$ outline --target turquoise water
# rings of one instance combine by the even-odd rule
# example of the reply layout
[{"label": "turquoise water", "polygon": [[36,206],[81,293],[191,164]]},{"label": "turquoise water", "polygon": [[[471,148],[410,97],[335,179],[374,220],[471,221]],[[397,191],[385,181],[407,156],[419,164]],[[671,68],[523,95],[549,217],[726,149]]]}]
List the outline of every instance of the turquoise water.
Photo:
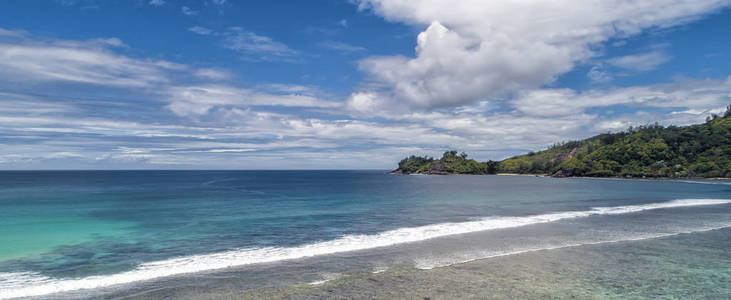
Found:
[{"label": "turquoise water", "polygon": [[[125,285],[136,285],[168,277],[234,267],[243,272],[269,264],[313,262],[308,268],[320,276],[331,267],[342,271],[352,268],[383,268],[408,261],[421,268],[430,268],[494,255],[608,240],[638,239],[731,226],[731,186],[729,182],[709,181],[694,182],[592,179],[562,179],[522,176],[411,176],[389,175],[379,171],[104,171],[40,172],[0,172],[0,297],[53,295],[61,291],[82,297],[94,292]],[[276,271],[270,271],[270,281],[311,280],[297,275],[288,280]],[[481,235],[479,239],[449,243],[441,242],[467,235]],[[334,256],[352,255],[363,254],[333,266]],[[427,251],[412,245],[432,241]],[[513,236],[500,236],[511,230],[517,230]],[[371,251],[392,251],[386,256]],[[257,280],[267,280],[261,273]]]}]

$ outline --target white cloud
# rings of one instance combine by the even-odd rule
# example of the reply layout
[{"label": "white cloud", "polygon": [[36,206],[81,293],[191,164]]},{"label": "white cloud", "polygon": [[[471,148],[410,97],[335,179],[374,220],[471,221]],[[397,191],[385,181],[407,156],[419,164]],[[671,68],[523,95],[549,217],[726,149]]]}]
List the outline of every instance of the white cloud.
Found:
[{"label": "white cloud", "polygon": [[117,38],[102,38],[98,39],[93,39],[87,42],[87,43],[92,44],[96,44],[100,46],[122,47],[127,47],[127,46],[124,42]]},{"label": "white cloud", "polygon": [[314,95],[322,92],[318,88],[311,86],[292,84],[262,84],[264,85],[259,85],[260,89],[280,93],[294,93]]},{"label": "white cloud", "polygon": [[194,72],[194,75],[198,77],[207,79],[216,80],[222,80],[229,79],[232,75],[228,72],[223,70],[207,68],[203,68],[205,69],[199,69]]},{"label": "white cloud", "polygon": [[84,156],[82,155],[77,153],[69,152],[53,152],[43,156],[45,157],[43,158],[48,158],[52,159],[57,158],[79,158]]},{"label": "white cloud", "polygon": [[248,148],[250,149],[215,149],[207,150],[207,152],[218,153],[237,152],[247,152],[256,151],[256,149],[252,149]]},{"label": "white cloud", "polygon": [[347,108],[352,114],[366,116],[376,116],[392,118],[408,111],[408,107],[391,102],[389,97],[376,92],[366,91],[358,92],[352,93],[346,101]]},{"label": "white cloud", "polygon": [[202,35],[211,35],[213,32],[213,30],[204,27],[198,26],[193,26],[188,29],[189,31]]},{"label": "white cloud", "polygon": [[361,62],[360,67],[375,81],[385,85],[392,102],[404,102],[415,108],[454,107],[478,100],[525,89],[532,89],[551,82],[561,75],[573,69],[575,65],[594,56],[593,47],[614,38],[622,38],[637,34],[648,28],[663,28],[681,24],[728,5],[728,1],[716,0],[584,1],[500,1],[467,0],[460,1],[436,0],[362,0],[358,2],[361,9],[368,9],[389,20],[427,27],[418,35],[415,57],[372,57]]},{"label": "white cloud", "polygon": [[[445,86],[428,92],[438,95],[456,87],[466,87],[463,96],[478,94],[477,101],[448,101],[449,105],[428,99],[416,102],[403,98],[404,90],[418,97],[425,90],[411,89],[409,80],[397,88],[388,80],[364,83],[343,102],[325,100],[335,98],[314,86],[283,84],[262,84],[244,87],[225,82],[234,76],[221,68],[202,68],[122,55],[128,48],[118,39],[98,39],[86,41],[32,41],[24,37],[21,41],[0,43],[0,76],[11,86],[17,80],[40,82],[60,81],[112,87],[107,94],[114,94],[124,87],[131,93],[97,101],[92,94],[78,100],[71,95],[49,95],[36,85],[26,90],[27,95],[0,92],[0,131],[3,137],[0,166],[74,167],[83,166],[94,168],[124,167],[255,168],[319,168],[392,167],[402,156],[414,153],[433,155],[450,148],[466,151],[478,159],[498,159],[530,150],[538,150],[556,142],[587,137],[598,133],[656,121],[680,125],[701,122],[708,113],[721,111],[731,100],[731,78],[680,81],[647,86],[593,89],[581,92],[569,89],[516,86],[514,93],[500,97],[482,96],[478,83],[450,81],[472,79],[481,82],[490,82],[483,69],[465,65],[476,61],[470,52],[477,50],[464,43],[467,30],[454,31],[445,28],[462,28],[451,23],[441,28],[437,22],[419,37],[418,58],[394,57],[372,58],[363,62],[363,66],[393,63],[406,69],[380,74],[385,78],[394,78],[426,76],[420,66],[436,72],[447,66],[461,66],[475,76],[469,77],[457,70],[446,70]],[[440,54],[457,45],[467,56],[463,62],[460,57]],[[208,32],[213,37],[225,39],[246,31]],[[265,50],[239,50],[248,55],[261,55],[272,48]],[[523,67],[533,70],[530,56]],[[413,111],[414,107],[445,108]],[[272,39],[257,40],[274,43]]]},{"label": "white cloud", "polygon": [[357,46],[342,42],[329,40],[327,40],[320,43],[319,44],[320,47],[337,51],[345,53],[360,52],[368,50],[363,47]]},{"label": "white cloud", "polygon": [[200,12],[196,10],[194,10],[186,6],[182,6],[181,9],[181,11],[184,15],[191,16],[197,15]]},{"label": "white cloud", "polygon": [[297,56],[301,53],[292,49],[283,43],[274,40],[269,37],[260,35],[250,31],[245,30],[239,27],[232,27],[230,31],[224,34],[224,47],[242,53],[246,59],[261,60],[275,60],[288,61],[292,62],[297,60]]},{"label": "white cloud", "polygon": [[[566,89],[548,89],[522,94],[511,108],[492,105],[488,102],[452,110],[395,114],[388,114],[389,122],[361,120],[353,117],[332,118],[315,118],[299,112],[279,113],[261,111],[271,104],[293,107],[329,107],[339,103],[325,102],[304,94],[315,93],[311,87],[301,86],[271,85],[248,89],[217,85],[175,88],[165,98],[172,102],[169,108],[175,111],[175,105],[190,105],[178,112],[182,117],[192,113],[197,118],[183,118],[124,121],[112,112],[105,112],[105,118],[88,116],[83,106],[49,103],[30,97],[0,94],[0,132],[4,132],[5,142],[0,158],[2,166],[39,164],[47,166],[51,162],[80,165],[91,160],[104,166],[151,166],[167,164],[183,167],[233,167],[298,168],[353,167],[352,160],[357,159],[360,167],[390,167],[403,156],[414,153],[433,155],[450,148],[466,151],[478,159],[498,159],[531,150],[538,150],[556,142],[587,137],[598,133],[659,121],[663,124],[684,124],[702,122],[707,112],[716,112],[731,101],[731,78],[714,80],[684,81],[661,85],[592,91],[581,93]],[[604,116],[595,112],[603,107],[614,105],[635,106],[639,108],[612,116]],[[368,110],[368,101],[377,101],[376,95],[361,94],[350,103],[360,103]],[[63,152],[79,154],[83,157],[64,157]],[[295,166],[288,163],[298,159],[304,160]]]},{"label": "white cloud", "polygon": [[56,103],[47,101],[43,101],[33,96],[15,94],[11,93],[0,92],[0,112],[10,115],[22,114],[28,116],[36,116],[46,114],[56,114],[68,112],[77,110],[74,106],[63,103]]},{"label": "white cloud", "polygon": [[222,39],[222,45],[224,48],[239,52],[244,59],[255,61],[274,61],[297,62],[300,52],[291,48],[285,44],[268,37],[246,30],[240,27],[231,27],[224,31],[215,31],[211,29],[199,26],[192,26],[188,30],[197,34],[208,36],[216,36]]},{"label": "white cloud", "polygon": [[[527,115],[544,116],[565,116],[580,113],[590,108],[598,108],[616,105],[656,108],[688,107],[697,112],[704,112],[722,107],[731,102],[731,77],[724,80],[686,80],[668,84],[662,84],[647,86],[639,86],[622,88],[590,90],[580,93],[570,89],[540,89],[521,92],[512,104],[517,110]],[[700,116],[696,120],[703,120]]]},{"label": "white cloud", "polygon": [[161,60],[152,60],[136,59],[114,53],[106,48],[110,46],[119,47],[125,45],[118,38],[98,39],[85,42],[67,41],[44,42],[40,43],[25,41],[17,43],[0,43],[0,72],[6,80],[13,81],[17,80],[44,81],[61,81],[124,87],[143,87],[168,82],[167,71],[184,69],[185,66]]},{"label": "white cloud", "polygon": [[604,83],[609,82],[613,80],[612,75],[606,70],[602,64],[598,64],[593,66],[587,74],[587,76],[592,82],[599,83]]},{"label": "white cloud", "polygon": [[633,124],[632,122],[619,120],[609,120],[605,121],[601,121],[594,125],[594,128],[600,131],[605,131],[614,132],[624,130],[626,129]]},{"label": "white cloud", "polygon": [[204,85],[200,86],[191,86],[171,87],[165,90],[164,92],[171,103],[167,107],[176,114],[181,116],[198,115],[202,115],[206,114],[215,107],[224,106],[242,107],[255,106],[271,106],[317,108],[330,108],[341,107],[340,103],[322,100],[312,95],[297,93],[274,93],[258,90],[234,87],[223,85]]},{"label": "white cloud", "polygon": [[150,5],[158,7],[164,5],[165,3],[165,1],[163,0],[151,0],[149,3]]},{"label": "white cloud", "polygon": [[0,36],[5,36],[16,37],[25,35],[25,31],[17,30],[11,30],[0,28]]},{"label": "white cloud", "polygon": [[649,71],[654,69],[660,65],[669,61],[671,58],[661,51],[653,51],[651,52],[624,56],[611,59],[608,61],[610,64],[624,69],[636,71]]}]

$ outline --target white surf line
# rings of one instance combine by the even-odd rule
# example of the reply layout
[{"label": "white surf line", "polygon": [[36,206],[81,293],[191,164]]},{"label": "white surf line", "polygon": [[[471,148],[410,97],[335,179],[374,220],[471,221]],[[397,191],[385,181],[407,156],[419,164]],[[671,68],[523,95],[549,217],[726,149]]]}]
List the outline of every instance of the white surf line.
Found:
[{"label": "white surf line", "polygon": [[46,295],[54,293],[105,287],[182,274],[214,270],[253,264],[295,259],[389,246],[453,235],[490,230],[512,228],[536,224],[553,222],[566,219],[586,217],[596,215],[610,215],[631,213],[656,209],[726,204],[731,203],[731,199],[681,199],[667,202],[611,207],[597,207],[584,211],[570,211],[518,217],[489,217],[474,221],[436,224],[417,227],[401,228],[371,235],[347,235],[335,240],[326,241],[294,247],[283,248],[277,247],[238,249],[216,253],[187,256],[152,262],[144,263],[132,270],[110,275],[100,275],[71,279],[55,279],[35,273],[0,273],[0,294],[0,299]]},{"label": "white surf line", "polygon": [[546,251],[569,248],[594,245],[618,243],[624,242],[641,241],[676,236],[683,234],[699,233],[722,229],[731,227],[731,223],[726,225],[710,227],[694,230],[683,231],[671,233],[645,234],[639,237],[628,238],[613,240],[595,241],[591,242],[575,243],[554,246],[530,248],[521,250],[509,251],[501,253],[491,254],[453,262],[439,264],[417,263],[414,268],[424,270],[428,270],[436,268],[448,267],[455,265],[467,263],[479,260],[501,257],[533,252]]},{"label": "white surf line", "polygon": [[731,185],[731,181],[723,180],[710,181],[710,180],[703,181],[683,180],[675,180],[678,182],[694,184],[701,184],[720,185]]},{"label": "white surf line", "polygon": [[308,285],[321,285],[330,281],[332,281],[343,277],[343,275],[339,273],[328,273],[326,274],[321,275],[322,279],[317,281],[309,282]]},{"label": "white surf line", "polygon": [[632,178],[610,177],[582,177],[558,177],[553,179],[580,179],[595,180],[618,181],[628,181],[651,182],[675,182],[679,183],[700,184],[725,185],[731,185],[731,180],[725,179],[715,179],[711,178],[694,180],[690,179],[662,178]]}]

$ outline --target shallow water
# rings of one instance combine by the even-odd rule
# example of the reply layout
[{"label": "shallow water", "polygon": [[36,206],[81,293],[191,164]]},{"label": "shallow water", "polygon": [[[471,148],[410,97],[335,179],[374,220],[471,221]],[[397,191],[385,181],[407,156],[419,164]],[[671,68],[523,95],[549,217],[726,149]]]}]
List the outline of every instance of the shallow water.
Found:
[{"label": "shallow water", "polygon": [[[351,299],[593,299],[728,299],[731,293],[731,255],[727,250],[731,245],[731,228],[707,231],[634,241],[606,243],[527,252],[474,261],[435,269],[421,270],[402,265],[395,266],[379,274],[366,273],[352,274],[315,286],[295,286],[283,288],[266,288],[237,293],[219,294],[244,299],[317,299],[328,298]],[[202,296],[191,293],[182,296]],[[161,295],[152,293],[145,296]]]},{"label": "shallow water", "polygon": [[227,286],[229,290],[239,292],[266,287],[282,287],[311,283],[323,284],[346,275],[404,265],[424,269],[514,253],[617,241],[653,239],[731,226],[731,185],[727,182],[716,181],[690,182],[581,179],[561,179],[519,176],[397,176],[374,171],[81,171],[77,172],[0,172],[0,296],[92,297],[110,295],[128,295],[177,286],[170,293],[193,296],[192,290],[219,293],[216,286]]}]

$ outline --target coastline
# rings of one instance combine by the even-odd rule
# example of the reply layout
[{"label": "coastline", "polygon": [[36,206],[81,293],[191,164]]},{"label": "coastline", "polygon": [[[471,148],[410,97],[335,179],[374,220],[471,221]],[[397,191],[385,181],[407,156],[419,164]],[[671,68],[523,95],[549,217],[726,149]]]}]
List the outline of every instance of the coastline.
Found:
[{"label": "coastline", "polygon": [[492,175],[497,176],[516,176],[537,177],[560,178],[572,178],[595,179],[615,179],[638,180],[664,180],[668,181],[677,180],[681,181],[684,180],[708,180],[731,181],[731,177],[645,177],[633,176],[629,177],[623,176],[555,176],[548,174],[538,174],[506,173],[484,174],[475,174],[459,173],[441,174],[415,173],[407,174],[409,173],[396,172],[395,170],[387,172],[387,174],[396,175],[425,175],[448,176],[460,175],[475,176],[488,176]]}]

